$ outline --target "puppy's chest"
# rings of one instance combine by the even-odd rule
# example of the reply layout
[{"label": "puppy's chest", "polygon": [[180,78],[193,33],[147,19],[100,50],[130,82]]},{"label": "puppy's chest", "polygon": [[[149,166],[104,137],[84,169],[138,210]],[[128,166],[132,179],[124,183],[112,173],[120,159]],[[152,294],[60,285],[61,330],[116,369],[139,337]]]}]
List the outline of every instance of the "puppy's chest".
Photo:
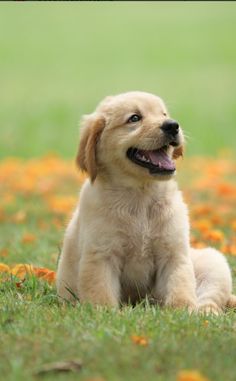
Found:
[{"label": "puppy's chest", "polygon": [[127,208],[126,213],[123,213],[120,217],[120,231],[122,238],[123,245],[126,262],[133,261],[138,261],[140,262],[149,260],[153,262],[157,254],[157,246],[165,240],[165,228],[169,216],[168,207],[162,206],[164,205],[155,204],[145,205],[140,207],[135,211]]},{"label": "puppy's chest", "polygon": [[119,204],[119,209],[115,210],[116,229],[116,234],[119,235],[119,240],[121,243],[121,252],[119,252],[119,258],[121,266],[123,284],[142,284],[145,289],[150,283],[158,266],[159,259],[165,246],[166,236],[166,227],[172,216],[172,209],[170,205],[162,200],[161,203],[152,199],[148,202],[143,202],[137,203],[137,199],[128,203]]},{"label": "puppy's chest", "polygon": [[142,216],[142,220],[137,218],[132,219],[129,224],[128,223],[123,231],[124,252],[126,259],[133,259],[137,260],[137,256],[140,260],[145,258],[146,259],[152,257],[153,253],[153,244],[155,239],[156,234],[153,229],[152,224],[143,217]]},{"label": "puppy's chest", "polygon": [[162,238],[161,227],[158,222],[153,219],[149,214],[150,213],[142,213],[135,215],[127,216],[127,222],[123,221],[122,239],[123,243],[123,255],[122,278],[125,282],[132,284],[142,284],[145,288],[150,284],[151,280],[154,275],[158,260],[157,244]]}]

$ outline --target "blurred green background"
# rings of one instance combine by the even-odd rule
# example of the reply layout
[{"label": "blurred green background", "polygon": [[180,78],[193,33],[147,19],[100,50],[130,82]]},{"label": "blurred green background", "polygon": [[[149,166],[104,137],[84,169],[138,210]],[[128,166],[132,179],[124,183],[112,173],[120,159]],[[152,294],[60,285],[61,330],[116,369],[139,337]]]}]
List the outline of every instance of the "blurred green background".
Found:
[{"label": "blurred green background", "polygon": [[11,2],[0,3],[0,157],[11,156],[20,156],[24,157],[39,156],[49,152],[54,152],[66,157],[74,157],[78,141],[78,123],[82,114],[91,112],[103,96],[130,90],[142,90],[155,93],[164,98],[173,117],[179,121],[188,136],[188,154],[215,154],[224,147],[234,149],[236,134],[236,2],[189,2]]}]

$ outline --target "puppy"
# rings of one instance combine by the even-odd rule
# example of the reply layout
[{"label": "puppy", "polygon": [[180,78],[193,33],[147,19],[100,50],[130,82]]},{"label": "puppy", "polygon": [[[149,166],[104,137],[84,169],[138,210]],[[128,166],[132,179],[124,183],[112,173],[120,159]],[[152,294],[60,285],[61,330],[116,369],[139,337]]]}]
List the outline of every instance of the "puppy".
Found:
[{"label": "puppy", "polygon": [[80,201],[67,228],[57,274],[57,288],[59,297],[69,300],[77,299],[97,305],[118,306],[122,303],[130,302],[134,304],[146,297],[150,297],[159,305],[219,314],[226,305],[234,306],[236,298],[232,295],[232,282],[230,270],[225,258],[218,252],[212,248],[197,250],[190,248],[188,211],[174,178],[176,169],[174,160],[183,154],[184,136],[179,124],[170,118],[164,102],[157,96],[143,92],[130,92],[108,97],[100,103],[93,114],[85,116],[82,123],[81,136],[77,164],[80,169],[87,172],[89,177],[81,189]]}]

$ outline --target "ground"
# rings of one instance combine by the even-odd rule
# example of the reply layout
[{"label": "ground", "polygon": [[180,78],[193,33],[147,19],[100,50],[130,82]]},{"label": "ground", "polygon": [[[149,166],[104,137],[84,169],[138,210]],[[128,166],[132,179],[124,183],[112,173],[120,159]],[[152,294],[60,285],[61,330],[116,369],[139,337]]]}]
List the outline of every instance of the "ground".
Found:
[{"label": "ground", "polygon": [[[137,89],[156,93],[164,98],[171,114],[184,128],[187,142],[184,158],[179,160],[177,177],[190,211],[192,246],[199,247],[210,245],[216,247],[228,257],[235,284],[236,260],[236,218],[235,214],[236,192],[235,144],[236,52],[233,41],[236,31],[236,4],[232,2],[146,2],[48,3],[7,2],[0,4],[0,58],[1,62],[0,123],[0,274],[0,377],[6,381],[43,379],[47,380],[116,381],[120,380],[199,381],[235,381],[235,311],[228,310],[220,317],[190,315],[184,311],[164,310],[146,303],[133,308],[126,306],[119,310],[95,309],[89,306],[60,305],[55,292],[55,273],[65,227],[77,200],[84,175],[76,171],[74,161],[78,143],[78,122],[82,114],[92,112],[97,102],[106,95]],[[41,372],[48,363],[76,360],[81,364],[79,372]]]},{"label": "ground", "polygon": [[[2,372],[4,379],[13,380],[33,379],[34,374],[49,362],[79,359],[82,365],[80,376],[80,380],[91,380],[98,376],[103,380],[143,380],[144,375],[149,380],[175,380],[180,370],[187,369],[200,371],[212,380],[222,380],[222,371],[227,380],[235,380],[234,366],[235,360],[233,356],[236,336],[235,325],[235,312],[228,310],[221,317],[189,316],[187,312],[162,310],[157,307],[142,304],[134,308],[124,307],[120,310],[93,309],[89,306],[61,306],[57,299],[54,281],[56,267],[65,225],[77,200],[78,189],[84,180],[84,175],[76,171],[74,163],[55,156],[49,156],[39,159],[26,160],[18,159],[5,159],[0,164],[0,191],[1,207],[0,211],[1,227],[0,251],[2,278],[0,289],[0,304],[1,342],[0,347]],[[184,192],[184,198],[189,205],[192,225],[191,242],[196,247],[214,245],[228,256],[234,278],[236,269],[236,243],[235,239],[236,223],[234,212],[236,189],[235,165],[231,156],[225,154],[217,159],[198,157],[187,158],[179,162],[178,168],[180,185]],[[77,374],[72,373],[66,376],[66,380],[77,379]],[[49,373],[43,378],[49,380],[58,377]]]}]

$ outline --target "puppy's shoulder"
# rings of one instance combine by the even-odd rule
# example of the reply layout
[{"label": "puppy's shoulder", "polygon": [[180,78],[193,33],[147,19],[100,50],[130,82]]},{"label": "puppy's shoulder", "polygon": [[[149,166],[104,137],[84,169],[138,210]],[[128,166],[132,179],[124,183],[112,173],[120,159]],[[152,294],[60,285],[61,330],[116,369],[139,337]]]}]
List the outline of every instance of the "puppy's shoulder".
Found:
[{"label": "puppy's shoulder", "polygon": [[93,184],[88,178],[83,185],[80,192],[80,203],[79,201],[80,209],[80,214],[84,213],[88,215],[89,214],[96,216],[104,211],[104,205],[105,207],[104,198],[104,194],[102,187],[95,181]]},{"label": "puppy's shoulder", "polygon": [[92,182],[88,179],[87,179],[82,186],[81,190],[80,191],[80,205],[85,207],[87,208],[91,206],[94,206],[98,201],[99,197],[98,192],[95,185],[91,183]]}]

